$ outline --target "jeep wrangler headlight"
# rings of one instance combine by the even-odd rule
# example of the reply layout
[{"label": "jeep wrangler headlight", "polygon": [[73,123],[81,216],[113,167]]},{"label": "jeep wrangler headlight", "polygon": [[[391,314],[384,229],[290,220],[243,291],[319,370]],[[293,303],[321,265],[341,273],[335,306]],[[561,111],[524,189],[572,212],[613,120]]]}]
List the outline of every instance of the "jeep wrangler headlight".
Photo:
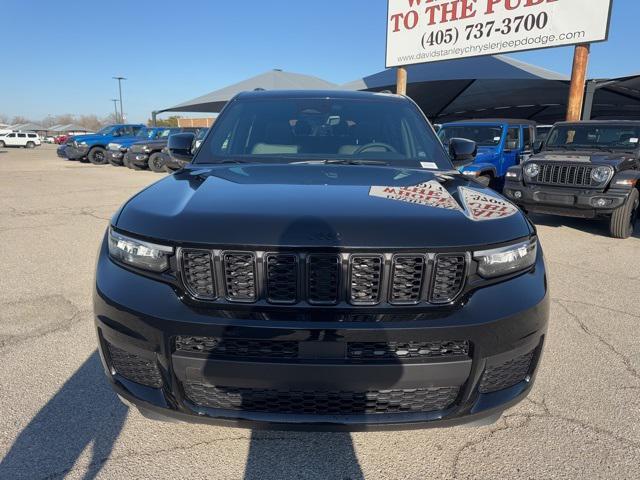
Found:
[{"label": "jeep wrangler headlight", "polygon": [[611,168],[606,166],[599,166],[592,170],[591,176],[594,181],[598,183],[603,183],[607,181],[612,172]]},{"label": "jeep wrangler headlight", "polygon": [[164,272],[169,266],[169,258],[174,248],[155,244],[135,239],[121,234],[114,231],[110,227],[108,247],[110,256],[116,260],[121,262],[138,268],[155,272]]},{"label": "jeep wrangler headlight", "polygon": [[513,245],[490,250],[475,252],[474,257],[478,262],[478,273],[485,278],[492,278],[520,271],[529,268],[535,263],[537,251],[537,239],[533,238],[531,240]]},{"label": "jeep wrangler headlight", "polygon": [[540,168],[538,164],[534,163],[530,163],[528,164],[527,164],[524,170],[526,176],[530,178],[534,178],[538,176],[540,172]]}]

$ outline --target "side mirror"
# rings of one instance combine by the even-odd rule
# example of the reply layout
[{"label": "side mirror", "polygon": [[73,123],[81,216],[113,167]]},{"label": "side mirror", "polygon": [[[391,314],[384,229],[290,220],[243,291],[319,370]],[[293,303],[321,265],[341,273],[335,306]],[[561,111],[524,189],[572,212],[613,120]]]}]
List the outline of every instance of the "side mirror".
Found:
[{"label": "side mirror", "polygon": [[193,155],[192,150],[195,137],[194,133],[178,133],[170,136],[168,140],[168,149],[171,156],[178,160],[189,162],[193,159]]},{"label": "side mirror", "polygon": [[469,165],[473,163],[477,154],[477,145],[475,141],[461,138],[452,138],[449,142],[449,154],[454,167],[458,169]]},{"label": "side mirror", "polygon": [[544,141],[542,140],[535,140],[533,144],[533,153],[536,154],[540,153],[542,150],[544,143]]}]

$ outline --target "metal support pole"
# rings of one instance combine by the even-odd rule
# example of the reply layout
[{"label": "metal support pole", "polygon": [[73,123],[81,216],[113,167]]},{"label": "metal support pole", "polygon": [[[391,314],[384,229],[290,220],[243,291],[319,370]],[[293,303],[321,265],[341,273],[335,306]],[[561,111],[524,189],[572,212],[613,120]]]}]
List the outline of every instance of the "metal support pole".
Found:
[{"label": "metal support pole", "polygon": [[405,66],[397,67],[397,86],[396,93],[399,95],[406,95],[407,89],[407,70]]},{"label": "metal support pole", "polygon": [[121,81],[126,79],[125,77],[117,76],[116,77],[112,77],[112,78],[117,80],[118,82],[119,89],[120,109],[120,121],[124,123],[123,103],[122,98],[122,94]]},{"label": "metal support pole", "polygon": [[120,123],[117,105],[118,99],[112,99],[110,100],[114,103],[114,107],[115,121],[116,123]]},{"label": "metal support pole", "polygon": [[155,128],[157,125],[157,111],[152,111],[152,124]]},{"label": "metal support pole", "polygon": [[592,114],[593,108],[593,104],[596,92],[599,87],[598,82],[594,80],[594,81],[587,82],[585,94],[584,105],[582,116],[582,120],[590,120]]},{"label": "metal support pole", "polygon": [[570,88],[567,111],[567,121],[576,121],[580,120],[581,116],[585,92],[585,83],[587,71],[590,48],[590,44],[578,44],[575,48]]}]

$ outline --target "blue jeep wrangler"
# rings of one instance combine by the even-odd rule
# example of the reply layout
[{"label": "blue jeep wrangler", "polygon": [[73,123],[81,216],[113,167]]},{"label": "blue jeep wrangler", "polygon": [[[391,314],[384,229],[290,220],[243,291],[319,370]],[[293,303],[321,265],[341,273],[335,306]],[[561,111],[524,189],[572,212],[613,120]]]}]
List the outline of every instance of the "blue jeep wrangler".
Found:
[{"label": "blue jeep wrangler", "polygon": [[70,160],[81,160],[86,158],[92,163],[98,165],[102,165],[108,162],[106,151],[108,144],[116,140],[120,141],[127,138],[134,137],[144,126],[140,124],[118,124],[106,126],[95,134],[81,135],[71,137],[67,142],[64,149],[64,157]]},{"label": "blue jeep wrangler", "polygon": [[502,119],[483,119],[444,123],[438,133],[439,137],[446,147],[452,138],[463,138],[475,141],[478,146],[477,155],[473,163],[460,169],[465,176],[472,177],[485,186],[489,186],[497,190],[502,190],[507,170],[527,159],[533,152],[533,144],[536,138],[535,122],[524,120]]}]

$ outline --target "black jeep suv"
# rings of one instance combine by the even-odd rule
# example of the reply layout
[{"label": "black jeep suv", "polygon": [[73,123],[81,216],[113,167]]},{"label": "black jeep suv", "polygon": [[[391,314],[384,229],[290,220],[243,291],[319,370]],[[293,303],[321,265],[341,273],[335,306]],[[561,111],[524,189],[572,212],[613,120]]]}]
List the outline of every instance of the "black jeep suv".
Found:
[{"label": "black jeep suv", "polygon": [[150,169],[155,172],[165,172],[165,155],[161,152],[167,145],[169,136],[178,133],[191,133],[198,134],[199,128],[185,127],[181,128],[180,127],[162,129],[156,137],[151,139],[134,143],[126,152],[123,164],[134,170]]},{"label": "black jeep suv", "polygon": [[554,126],[544,143],[536,145],[536,154],[521,165],[512,168],[507,172],[504,194],[528,211],[584,218],[608,218],[611,236],[618,238],[627,238],[632,235],[638,217],[640,168],[640,121],[589,121],[573,123],[559,123]]},{"label": "black jeep suv", "polygon": [[[530,392],[547,331],[549,301],[544,261],[534,227],[511,202],[459,174],[453,167],[471,161],[477,147],[470,140],[452,139],[447,153],[419,108],[406,97],[384,94],[327,91],[263,92],[242,93],[228,103],[197,152],[192,163],[134,196],[115,214],[100,249],[95,280],[94,310],[101,355],[109,381],[122,399],[137,406],[145,416],[250,427],[346,430],[440,426],[492,421]],[[177,134],[168,141],[172,153],[188,156],[193,144],[193,134]]]}]

